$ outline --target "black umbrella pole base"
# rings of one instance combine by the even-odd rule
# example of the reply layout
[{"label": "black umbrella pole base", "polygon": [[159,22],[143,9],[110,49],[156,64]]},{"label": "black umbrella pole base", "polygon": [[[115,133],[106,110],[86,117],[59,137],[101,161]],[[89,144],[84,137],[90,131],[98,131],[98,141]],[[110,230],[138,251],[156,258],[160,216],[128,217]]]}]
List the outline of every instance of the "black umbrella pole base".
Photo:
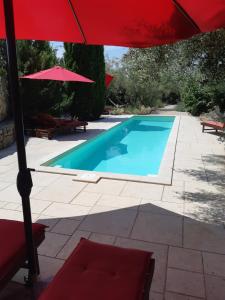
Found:
[{"label": "black umbrella pole base", "polygon": [[26,266],[28,269],[28,275],[25,279],[25,282],[27,286],[32,286],[36,279],[39,274],[39,265],[37,251],[36,246],[35,248],[33,238],[32,231],[32,221],[30,203],[30,199],[29,199],[33,184],[32,182],[31,173],[30,171],[27,167],[26,169],[19,171],[17,178],[17,187],[22,199],[23,212],[24,220],[24,227],[27,244],[27,262]]}]

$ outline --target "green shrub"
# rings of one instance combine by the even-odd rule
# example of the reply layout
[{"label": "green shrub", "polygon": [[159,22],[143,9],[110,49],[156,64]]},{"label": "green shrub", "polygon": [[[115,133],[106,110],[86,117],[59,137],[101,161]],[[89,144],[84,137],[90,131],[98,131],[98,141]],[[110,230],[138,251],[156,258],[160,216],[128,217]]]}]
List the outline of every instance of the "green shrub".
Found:
[{"label": "green shrub", "polygon": [[146,115],[151,114],[151,113],[153,109],[151,107],[147,106],[147,107],[143,105],[138,106],[126,105],[128,106],[113,108],[110,113],[113,115],[131,114],[138,115]]},{"label": "green shrub", "polygon": [[203,86],[203,85],[196,82],[192,82],[192,83],[186,86],[183,91],[181,96],[186,108],[186,110],[195,116],[199,116],[202,112],[207,112],[211,109],[213,108],[214,104],[213,97],[213,93],[212,89],[208,86]]},{"label": "green shrub", "polygon": [[176,111],[183,112],[187,111],[186,110],[185,103],[182,101],[178,102],[178,103],[176,107]]}]

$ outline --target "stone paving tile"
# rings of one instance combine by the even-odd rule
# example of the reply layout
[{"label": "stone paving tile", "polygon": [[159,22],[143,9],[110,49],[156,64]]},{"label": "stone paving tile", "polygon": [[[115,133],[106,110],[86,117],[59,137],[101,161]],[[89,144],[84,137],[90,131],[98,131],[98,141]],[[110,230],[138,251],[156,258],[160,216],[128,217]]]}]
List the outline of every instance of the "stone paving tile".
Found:
[{"label": "stone paving tile", "polygon": [[179,203],[183,204],[184,202],[184,191],[183,186],[177,186],[173,185],[175,186],[165,186],[164,188],[162,200],[163,201],[175,203]]},{"label": "stone paving tile", "polygon": [[165,282],[166,276],[166,270],[167,258],[168,246],[151,243],[129,239],[123,238],[117,238],[115,245],[121,247],[138,249],[153,252],[153,258],[154,258],[156,262],[155,264],[155,268],[152,285],[151,287],[151,291],[163,293],[164,289]]},{"label": "stone paving tile", "polygon": [[63,219],[59,220],[59,221],[51,230],[51,232],[57,233],[59,234],[72,235],[78,227],[80,223],[80,221],[72,219],[66,218],[68,219]]},{"label": "stone paving tile", "polygon": [[163,299],[163,294],[154,292],[150,292],[149,299],[150,300],[163,300],[164,298]]},{"label": "stone paving tile", "polygon": [[183,169],[179,168],[174,169],[173,175],[173,179],[176,180],[182,180],[186,182],[190,182],[189,181],[193,182],[196,178],[200,181],[205,182],[207,182],[207,177],[204,169],[194,170],[190,168],[191,167]]},{"label": "stone paving tile", "polygon": [[184,185],[185,181],[181,180],[174,180],[172,177],[172,186],[180,187],[184,187]]},{"label": "stone paving tile", "polygon": [[10,185],[10,183],[4,182],[0,182],[0,191],[4,189]]},{"label": "stone paving tile", "polygon": [[38,280],[43,282],[48,283],[53,279],[56,274],[60,269],[65,261],[58,259],[39,255],[40,273]]},{"label": "stone paving tile", "polygon": [[69,255],[70,255],[77,245],[82,237],[85,238],[89,238],[89,237],[91,233],[86,231],[77,230],[69,239],[65,245],[58,254],[57,257],[58,258],[63,259],[67,259]]},{"label": "stone paving tile", "polygon": [[77,195],[71,203],[72,204],[76,204],[86,206],[91,206],[95,205],[97,201],[98,201],[101,196],[101,194],[99,193],[88,192],[82,191]]},{"label": "stone paving tile", "polygon": [[22,212],[12,210],[2,209],[1,207],[0,212],[0,219],[6,219],[13,220],[22,221],[23,219],[23,217]]},{"label": "stone paving tile", "polygon": [[182,218],[177,216],[172,216],[156,214],[146,213],[140,212],[135,222],[131,236],[132,238],[146,241],[151,242],[155,242],[160,243],[177,246],[182,246]]},{"label": "stone paving tile", "polygon": [[118,196],[106,195],[102,195],[99,200],[98,199],[97,205],[114,207],[121,208],[126,208],[135,209],[137,210],[141,201],[141,199],[139,198],[126,197]]},{"label": "stone paving tile", "polygon": [[[4,201],[9,202],[21,204],[21,198],[19,194],[17,189],[16,184],[12,184],[0,192],[0,201]],[[34,187],[32,188],[31,197],[36,194],[36,193],[40,191],[40,188],[38,187]]]},{"label": "stone paving tile", "polygon": [[0,208],[1,208],[5,207],[8,203],[9,205],[9,203],[1,201],[0,202]]},{"label": "stone paving tile", "polygon": [[196,200],[196,196],[198,199],[198,201],[207,202],[205,201],[220,200],[225,200],[225,196],[223,191],[222,191],[216,186],[212,184],[210,184],[206,182],[195,182],[191,181],[193,182],[185,182],[185,200],[190,200],[188,201]]},{"label": "stone paving tile", "polygon": [[21,198],[18,192],[15,184],[13,184],[1,191],[0,196],[0,201],[3,201],[16,203],[20,204],[21,202]]},{"label": "stone paving tile", "polygon": [[10,165],[0,165],[0,174],[4,174],[9,171],[11,171],[13,167]]},{"label": "stone paving tile", "polygon": [[[22,204],[10,202],[6,202],[5,206],[4,207],[5,209],[16,210],[22,211],[22,205]],[[21,209],[18,208],[20,208],[21,206]]]},{"label": "stone paving tile", "polygon": [[201,253],[202,252],[193,250],[175,247],[169,247],[168,266],[168,267],[185,270],[188,271],[199,272],[203,273],[202,257]]},{"label": "stone paving tile", "polygon": [[[1,166],[14,165],[17,163],[17,159],[16,155],[11,155],[9,154],[8,156],[2,157],[1,156],[0,163]],[[1,152],[2,154],[2,149]]]},{"label": "stone paving tile", "polygon": [[154,213],[159,214],[168,215],[172,216],[173,215],[177,216],[179,215],[183,215],[184,211],[184,204],[179,203],[175,203],[162,201],[155,201],[144,199],[142,199],[139,209],[139,211]]},{"label": "stone paving tile", "polygon": [[61,177],[63,175],[47,173],[39,172],[33,172],[32,175],[32,180],[34,185],[36,186],[45,187],[52,183]]},{"label": "stone paving tile", "polygon": [[225,278],[216,277],[208,275],[205,276],[206,290],[207,300],[224,300],[225,298]]},{"label": "stone paving tile", "polygon": [[46,187],[39,193],[35,194],[35,198],[42,200],[52,201],[56,202],[67,203],[71,202],[74,197],[86,186],[86,183],[72,181],[72,179],[65,179],[59,178],[51,184]]},{"label": "stone paving tile", "polygon": [[44,210],[42,214],[44,215],[51,216],[59,218],[73,218],[77,220],[81,220],[82,219],[89,213],[90,209],[90,207],[85,206],[68,204],[64,203],[52,203],[48,208]]},{"label": "stone paving tile", "polygon": [[[38,290],[41,282],[43,289],[46,287],[60,269],[64,263],[64,260],[54,258],[40,255],[38,256],[39,260],[40,270],[40,274],[37,279],[37,281],[35,284],[34,289],[38,288]],[[19,283],[24,286],[24,276],[27,276],[27,270],[25,269],[20,269],[13,278],[13,282],[15,282]],[[0,300],[10,300],[11,298],[2,299],[0,295]],[[18,300],[16,299],[18,298],[13,298],[14,299]]]},{"label": "stone paving tile", "polygon": [[200,221],[211,224],[221,224],[225,223],[225,200],[224,202],[218,201],[212,197],[210,197],[210,200],[205,199],[205,201],[199,197],[199,199],[197,194],[195,194],[193,201],[185,201],[184,208],[184,215],[195,220]]},{"label": "stone paving tile", "polygon": [[131,231],[136,215],[136,211],[132,209],[113,209],[109,207],[96,205],[90,212],[89,214],[80,225],[79,229],[93,232],[106,234],[117,235],[127,237]]},{"label": "stone paving tile", "polygon": [[113,195],[119,195],[123,189],[125,185],[126,182],[124,181],[115,180],[101,179],[97,184],[93,183],[90,183],[86,186],[85,191],[89,192],[93,192],[97,193]]},{"label": "stone paving tile", "polygon": [[210,275],[221,276],[225,277],[225,255],[221,255],[217,254],[203,252],[203,257],[204,271],[205,273]]},{"label": "stone paving tile", "polygon": [[166,291],[164,300],[197,300],[202,299],[204,298],[200,298],[192,297],[188,296],[175,293],[167,292]]},{"label": "stone paving tile", "polygon": [[158,201],[161,200],[162,197],[163,187],[162,185],[158,185],[145,183],[135,182],[127,182],[127,183],[124,188],[124,189],[121,194],[121,196],[138,198],[142,198],[154,200]]},{"label": "stone paving tile", "polygon": [[[31,211],[34,213],[39,213],[39,214],[45,210],[52,202],[48,201],[44,201],[30,198],[32,199],[30,199]],[[18,206],[17,210],[22,211],[22,205],[19,205],[19,208]]]},{"label": "stone paving tile", "polygon": [[199,273],[196,273],[180,270],[168,268],[167,273],[166,290],[172,292],[179,293],[190,296],[203,298],[205,297],[205,293],[204,280],[203,275]]},{"label": "stone paving tile", "polygon": [[51,231],[51,229],[55,226],[58,221],[59,223],[59,220],[61,219],[50,216],[45,216],[41,215],[40,217],[39,215],[36,221],[38,223],[40,223],[44,225],[49,226],[44,230],[47,231]]},{"label": "stone paving tile", "polygon": [[1,182],[2,181],[10,183],[16,183],[17,176],[18,172],[17,167],[16,165],[12,170],[8,170],[10,171],[4,173],[0,173]]},{"label": "stone paving tile", "polygon": [[68,236],[54,233],[50,232],[46,232],[46,237],[45,239],[39,247],[38,249],[38,253],[41,255],[49,256],[51,257],[55,257],[64,246],[68,240],[69,238]]},{"label": "stone paving tile", "polygon": [[89,238],[89,240],[100,243],[112,245],[114,244],[116,238],[115,236],[102,234],[96,233],[92,233]]},{"label": "stone paving tile", "polygon": [[188,248],[205,251],[209,252],[213,252],[221,254],[225,254],[225,230],[223,226],[207,224],[200,222],[195,221],[187,218],[185,218],[184,221],[184,248]]}]

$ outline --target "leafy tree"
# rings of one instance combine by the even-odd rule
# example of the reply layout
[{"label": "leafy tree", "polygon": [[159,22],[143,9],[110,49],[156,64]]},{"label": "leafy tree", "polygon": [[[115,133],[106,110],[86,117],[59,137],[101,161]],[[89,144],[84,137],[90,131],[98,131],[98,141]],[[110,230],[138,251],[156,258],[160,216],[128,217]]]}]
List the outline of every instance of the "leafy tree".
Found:
[{"label": "leafy tree", "polygon": [[90,46],[73,44],[65,43],[64,63],[67,68],[71,70],[89,78],[95,81],[95,83],[66,83],[65,88],[66,103],[72,115],[76,115],[80,119],[96,119],[100,116],[104,109],[105,101],[105,72],[104,51],[102,46]]},{"label": "leafy tree", "polygon": [[[38,80],[20,79],[21,91],[21,98],[23,102],[24,114],[27,115],[31,115],[35,114],[39,112],[48,112],[46,111],[54,112],[58,102],[60,101],[60,90],[61,88],[60,83],[52,81]],[[21,76],[29,74],[43,70],[52,67],[57,64],[57,59],[54,51],[50,46],[49,42],[41,41],[18,41],[17,44],[18,61],[18,65],[19,75]]]},{"label": "leafy tree", "polygon": [[[109,61],[109,68],[118,76],[119,80],[115,79],[109,92],[111,97],[117,98],[123,86],[126,93],[123,98],[128,99],[131,104],[139,103],[144,105],[155,106],[159,105],[161,101],[169,103],[174,103],[181,100],[185,102],[187,110],[193,114],[198,115],[211,109],[217,104],[223,112],[225,105],[224,95],[225,87],[225,30],[218,30],[218,31],[199,35],[189,40],[180,42],[172,45],[168,45],[147,49],[129,49],[128,53],[123,57],[121,63],[112,65]],[[120,80],[123,75],[124,79]]]}]

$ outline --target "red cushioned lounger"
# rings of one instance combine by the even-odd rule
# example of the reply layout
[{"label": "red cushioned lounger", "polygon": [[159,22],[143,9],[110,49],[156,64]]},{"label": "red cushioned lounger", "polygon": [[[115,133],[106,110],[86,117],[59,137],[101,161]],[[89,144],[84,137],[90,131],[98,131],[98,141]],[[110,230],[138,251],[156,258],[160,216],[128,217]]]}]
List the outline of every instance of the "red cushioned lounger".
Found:
[{"label": "red cushioned lounger", "polygon": [[120,248],[118,247],[96,243],[82,238],[78,245],[39,299],[40,300],[91,300],[145,300],[149,299],[149,292],[154,270],[154,259],[151,259],[152,253],[140,250]]},{"label": "red cushioned lounger", "polygon": [[[20,268],[24,266],[27,259],[26,254],[26,245],[24,231],[24,226],[23,222],[7,220],[0,219],[0,291],[4,287],[7,282],[11,279]],[[33,224],[33,234],[35,246],[38,247],[45,237],[45,230],[46,226],[41,224]]]},{"label": "red cushioned lounger", "polygon": [[[202,123],[201,121],[202,128],[202,132],[204,132],[206,130],[215,130],[217,132],[219,130],[225,130],[225,123],[214,121],[203,121]],[[210,128],[205,128],[205,127],[209,127]]]}]

